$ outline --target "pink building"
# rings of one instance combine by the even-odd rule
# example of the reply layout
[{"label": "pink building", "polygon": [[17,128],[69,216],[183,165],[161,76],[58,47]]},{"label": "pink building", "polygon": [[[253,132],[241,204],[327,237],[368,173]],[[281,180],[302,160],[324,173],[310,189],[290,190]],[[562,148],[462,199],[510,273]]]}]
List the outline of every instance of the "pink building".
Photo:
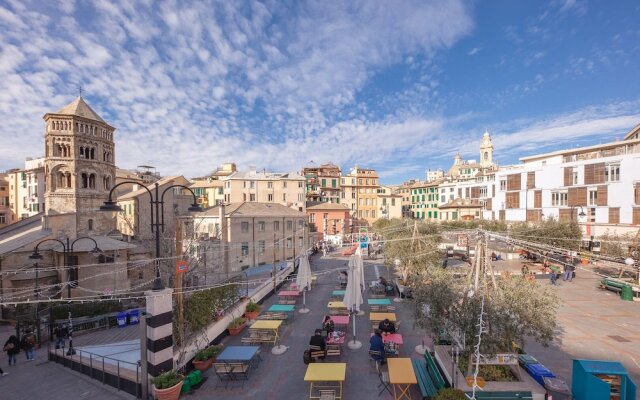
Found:
[{"label": "pink building", "polygon": [[342,242],[343,235],[352,233],[352,221],[350,215],[350,211],[347,205],[336,203],[330,203],[326,202],[318,203],[314,203],[308,202],[306,211],[309,223],[315,225],[316,231],[322,233],[325,241],[336,242]]}]

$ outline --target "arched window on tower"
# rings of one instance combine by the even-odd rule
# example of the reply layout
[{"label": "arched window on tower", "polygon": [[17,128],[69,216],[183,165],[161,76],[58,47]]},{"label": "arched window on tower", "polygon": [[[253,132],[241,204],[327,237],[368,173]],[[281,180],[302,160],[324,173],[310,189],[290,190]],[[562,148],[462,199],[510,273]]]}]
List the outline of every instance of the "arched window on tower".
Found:
[{"label": "arched window on tower", "polygon": [[88,222],[88,230],[91,231],[93,230],[93,219],[89,219]]},{"label": "arched window on tower", "polygon": [[95,174],[90,174],[89,177],[89,188],[91,189],[95,189],[96,187],[96,178]]},{"label": "arched window on tower", "polygon": [[489,154],[486,150],[484,153],[484,161],[488,161],[489,159]]},{"label": "arched window on tower", "polygon": [[107,175],[103,177],[103,184],[104,190],[110,190],[111,188],[111,177]]},{"label": "arched window on tower", "polygon": [[88,186],[88,175],[86,173],[82,173],[81,175],[82,185],[81,187],[83,188],[87,188]]},{"label": "arched window on tower", "polygon": [[90,151],[90,159],[95,159],[95,148],[91,148]]},{"label": "arched window on tower", "polygon": [[79,151],[79,158],[85,158],[85,148],[82,146],[80,146]]}]

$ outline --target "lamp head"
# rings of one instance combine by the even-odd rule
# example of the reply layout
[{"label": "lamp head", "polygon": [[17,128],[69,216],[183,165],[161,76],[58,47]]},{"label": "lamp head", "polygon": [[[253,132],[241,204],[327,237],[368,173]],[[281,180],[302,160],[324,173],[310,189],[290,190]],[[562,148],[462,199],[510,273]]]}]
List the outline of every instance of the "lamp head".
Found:
[{"label": "lamp head", "polygon": [[580,217],[584,217],[587,215],[583,212],[585,211],[580,210],[582,211],[577,215]]},{"label": "lamp head", "polygon": [[195,203],[188,208],[189,213],[190,212],[199,212],[203,211],[201,206],[199,204]]},{"label": "lamp head", "polygon": [[102,251],[99,247],[95,246],[94,249],[91,250],[91,255],[92,253],[95,257],[96,256],[102,253]]},{"label": "lamp head", "polygon": [[635,261],[633,258],[629,257],[627,258],[626,258],[624,262],[625,262],[625,264],[629,266],[634,265]]},{"label": "lamp head", "polygon": [[43,256],[39,253],[34,251],[29,257],[29,259],[40,260],[44,259],[43,258]]},{"label": "lamp head", "polygon": [[105,201],[103,205],[99,207],[99,211],[108,212],[121,212],[123,211],[121,207],[114,201],[108,200],[109,201]]}]

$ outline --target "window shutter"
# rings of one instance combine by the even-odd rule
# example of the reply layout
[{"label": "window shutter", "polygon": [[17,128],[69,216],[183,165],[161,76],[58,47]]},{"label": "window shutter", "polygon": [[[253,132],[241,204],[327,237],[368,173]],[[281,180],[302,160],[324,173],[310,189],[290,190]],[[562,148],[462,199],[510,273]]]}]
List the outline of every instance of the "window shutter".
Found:
[{"label": "window shutter", "polygon": [[595,182],[595,164],[589,164],[584,166],[584,183],[587,184],[594,184]]},{"label": "window shutter", "polygon": [[562,221],[570,221],[571,219],[571,210],[569,209],[560,209],[559,212],[559,220]]},{"label": "window shutter", "polygon": [[597,163],[599,164],[594,164],[594,184],[601,184],[605,182],[605,163]]},{"label": "window shutter", "polygon": [[640,205],[640,183],[636,183],[634,187],[634,204]]},{"label": "window shutter", "polygon": [[527,175],[527,189],[534,189],[535,187],[535,172],[528,172]]},{"label": "window shutter", "polygon": [[507,176],[507,190],[510,191],[517,190],[521,190],[521,174],[517,173],[519,174],[511,174]]},{"label": "window shutter", "polygon": [[494,185],[496,184],[492,185],[492,197],[495,197],[496,196],[495,191],[496,193],[496,185]]},{"label": "window shutter", "polygon": [[573,171],[573,167],[565,167],[564,170],[564,186],[572,186],[573,176],[572,177]]},{"label": "window shutter", "polygon": [[500,210],[499,213],[499,220],[501,221],[505,221],[506,217],[505,216],[505,210]]},{"label": "window shutter", "polygon": [[519,208],[520,206],[519,202],[520,198],[520,192],[510,192],[506,193],[506,208]]},{"label": "window shutter", "polygon": [[632,220],[632,224],[637,225],[639,225],[640,223],[640,208],[634,207],[633,209]]},{"label": "window shutter", "polygon": [[581,187],[579,188],[570,188],[568,191],[568,206],[587,206],[587,195],[588,195],[586,187]]},{"label": "window shutter", "polygon": [[528,221],[535,222],[539,222],[541,219],[542,210],[527,210],[526,216],[526,220]]},{"label": "window shutter", "polygon": [[485,201],[485,207],[487,210],[491,210],[492,208],[492,199],[490,198]]},{"label": "window shutter", "polygon": [[608,198],[608,186],[604,185],[600,186],[598,186],[597,191],[597,205],[600,206],[607,206]]},{"label": "window shutter", "polygon": [[472,187],[471,190],[471,198],[474,199],[479,198],[480,196],[480,187]]},{"label": "window shutter", "polygon": [[534,191],[534,208],[542,208],[542,192],[541,190],[538,190]]},{"label": "window shutter", "polygon": [[620,208],[618,207],[616,208],[609,208],[609,218],[608,222],[611,224],[619,224]]}]

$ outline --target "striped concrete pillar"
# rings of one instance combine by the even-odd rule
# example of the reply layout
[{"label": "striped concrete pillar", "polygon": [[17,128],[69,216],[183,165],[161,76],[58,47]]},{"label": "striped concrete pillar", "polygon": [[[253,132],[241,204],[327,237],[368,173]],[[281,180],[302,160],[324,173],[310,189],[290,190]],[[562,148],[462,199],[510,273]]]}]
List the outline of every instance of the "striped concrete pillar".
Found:
[{"label": "striped concrete pillar", "polygon": [[147,372],[152,376],[156,376],[163,372],[172,370],[174,366],[173,354],[174,356],[173,328],[172,324],[173,320],[173,306],[172,297],[173,289],[168,288],[158,291],[149,291],[145,292],[146,300],[147,324]]}]

